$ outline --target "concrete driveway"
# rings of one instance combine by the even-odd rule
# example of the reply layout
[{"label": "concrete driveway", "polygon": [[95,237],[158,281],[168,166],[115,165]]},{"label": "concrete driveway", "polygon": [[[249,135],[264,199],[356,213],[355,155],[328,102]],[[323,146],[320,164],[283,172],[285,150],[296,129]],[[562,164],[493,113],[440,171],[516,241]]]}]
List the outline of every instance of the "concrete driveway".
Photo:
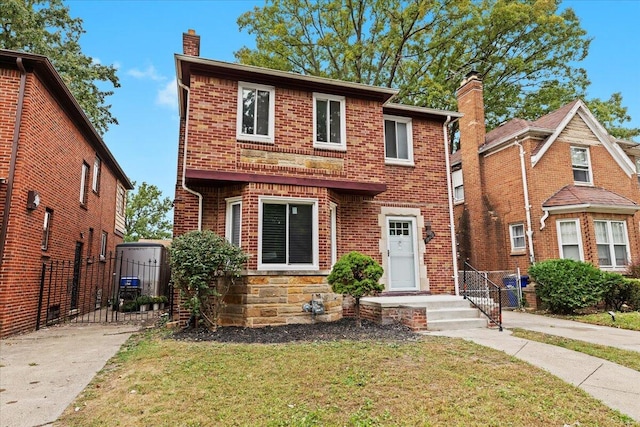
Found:
[{"label": "concrete driveway", "polygon": [[73,324],[45,328],[35,332],[0,340],[0,427],[31,427],[48,425],[56,420],[108,361],[134,332],[138,331],[141,327],[128,325]]}]

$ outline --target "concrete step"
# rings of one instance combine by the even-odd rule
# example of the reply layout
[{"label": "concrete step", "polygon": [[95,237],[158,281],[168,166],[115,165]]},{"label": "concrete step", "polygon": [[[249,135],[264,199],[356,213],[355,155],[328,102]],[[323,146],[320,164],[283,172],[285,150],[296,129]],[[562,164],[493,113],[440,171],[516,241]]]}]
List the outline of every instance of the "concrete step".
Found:
[{"label": "concrete step", "polygon": [[427,330],[455,330],[466,329],[483,328],[487,328],[488,323],[486,318],[463,319],[441,320],[429,320],[429,317],[427,320]]},{"label": "concrete step", "polygon": [[428,322],[436,320],[444,320],[467,319],[475,319],[479,318],[481,313],[476,308],[465,307],[467,308],[439,309],[433,309],[427,308],[427,316]]}]

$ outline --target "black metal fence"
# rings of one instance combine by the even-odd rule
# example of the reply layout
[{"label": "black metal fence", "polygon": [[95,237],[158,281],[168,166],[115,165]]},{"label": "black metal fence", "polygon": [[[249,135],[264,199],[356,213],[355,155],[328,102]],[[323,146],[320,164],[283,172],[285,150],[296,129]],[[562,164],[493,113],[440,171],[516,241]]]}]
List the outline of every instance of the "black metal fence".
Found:
[{"label": "black metal fence", "polygon": [[69,261],[50,261],[42,265],[36,330],[43,326],[64,322],[90,323],[140,321],[150,320],[164,313],[171,315],[173,293],[169,281],[169,267],[166,261],[153,260],[143,261],[127,259],[120,255],[111,254],[106,257],[81,258]]},{"label": "black metal fence", "polygon": [[492,281],[485,272],[478,271],[465,261],[464,268],[462,273],[463,297],[467,299],[483,313],[494,324],[502,331],[502,294],[503,288]]}]

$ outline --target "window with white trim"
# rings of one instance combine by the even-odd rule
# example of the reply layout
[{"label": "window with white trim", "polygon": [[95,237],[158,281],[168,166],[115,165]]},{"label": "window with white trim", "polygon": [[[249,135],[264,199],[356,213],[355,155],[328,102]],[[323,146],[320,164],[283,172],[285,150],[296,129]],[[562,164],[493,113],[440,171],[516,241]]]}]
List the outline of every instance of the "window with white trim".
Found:
[{"label": "window with white trim", "polygon": [[584,260],[581,236],[579,222],[576,218],[571,220],[560,220],[556,221],[559,246],[560,258],[567,259],[572,259],[578,261],[582,261]]},{"label": "window with white trim", "polygon": [[260,198],[259,211],[259,233],[258,268],[263,270],[290,269],[318,269],[318,241],[317,200],[311,199],[265,198]]},{"label": "window with white trim", "polygon": [[116,203],[116,214],[122,216],[123,218],[125,214],[126,198],[126,192],[123,186],[119,184],[118,184],[117,188]]},{"label": "window with white trim", "polygon": [[79,200],[82,205],[85,205],[87,202],[87,193],[89,174],[89,165],[85,162],[83,162],[82,165],[80,185],[80,191]]},{"label": "window with white trim", "polygon": [[238,89],[237,132],[237,138],[240,140],[274,143],[275,115],[275,87],[239,82]]},{"label": "window with white trim", "polygon": [[640,184],[640,157],[635,157],[635,159],[636,173],[639,184]]},{"label": "window with white trim", "polygon": [[457,170],[452,172],[452,178],[453,194],[454,202],[458,203],[464,201],[464,191],[463,180],[462,169]]},{"label": "window with white trim", "polygon": [[345,97],[315,93],[313,95],[313,106],[314,126],[313,130],[314,134],[314,147],[319,148],[327,148],[337,150],[346,150],[346,124],[345,120],[346,114]]},{"label": "window with white trim", "polygon": [[524,224],[522,222],[517,224],[511,224],[509,230],[510,231],[511,249],[513,252],[517,252],[522,251],[526,249]]},{"label": "window with white trim", "polygon": [[100,260],[104,261],[106,259],[107,251],[108,234],[106,231],[102,231],[101,235],[100,254]]},{"label": "window with white trim", "polygon": [[413,165],[413,151],[412,128],[412,119],[404,117],[384,116],[384,123],[385,157],[385,163],[396,164],[404,164]]},{"label": "window with white trim", "polygon": [[48,250],[49,242],[50,239],[51,223],[53,213],[53,209],[47,208],[45,210],[43,226],[43,231],[41,245],[41,249],[44,251]]},{"label": "window with white trim", "polygon": [[571,154],[574,182],[577,184],[592,184],[592,177],[589,152],[588,148],[582,147],[575,147],[571,146]]},{"label": "window with white trim", "polygon": [[242,204],[241,197],[227,198],[226,221],[226,237],[229,242],[238,247],[241,247],[241,234],[242,212]]},{"label": "window with white trim", "polygon": [[92,189],[95,193],[99,193],[100,181],[101,166],[101,162],[100,158],[96,156],[94,160],[93,175],[92,185]]},{"label": "window with white trim", "polygon": [[623,221],[599,220],[594,221],[599,267],[605,267],[620,268],[628,265],[629,259],[628,237],[627,236],[626,223]]}]

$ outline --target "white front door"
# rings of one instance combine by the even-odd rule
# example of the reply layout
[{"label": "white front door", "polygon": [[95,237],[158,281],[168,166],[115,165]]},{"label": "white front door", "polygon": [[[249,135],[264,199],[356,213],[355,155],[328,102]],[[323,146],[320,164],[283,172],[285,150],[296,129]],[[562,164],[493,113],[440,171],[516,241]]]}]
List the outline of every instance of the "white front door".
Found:
[{"label": "white front door", "polygon": [[388,265],[389,291],[410,291],[418,289],[417,257],[417,243],[415,239],[415,220],[412,218],[395,218],[391,217],[387,218],[388,240]]}]

